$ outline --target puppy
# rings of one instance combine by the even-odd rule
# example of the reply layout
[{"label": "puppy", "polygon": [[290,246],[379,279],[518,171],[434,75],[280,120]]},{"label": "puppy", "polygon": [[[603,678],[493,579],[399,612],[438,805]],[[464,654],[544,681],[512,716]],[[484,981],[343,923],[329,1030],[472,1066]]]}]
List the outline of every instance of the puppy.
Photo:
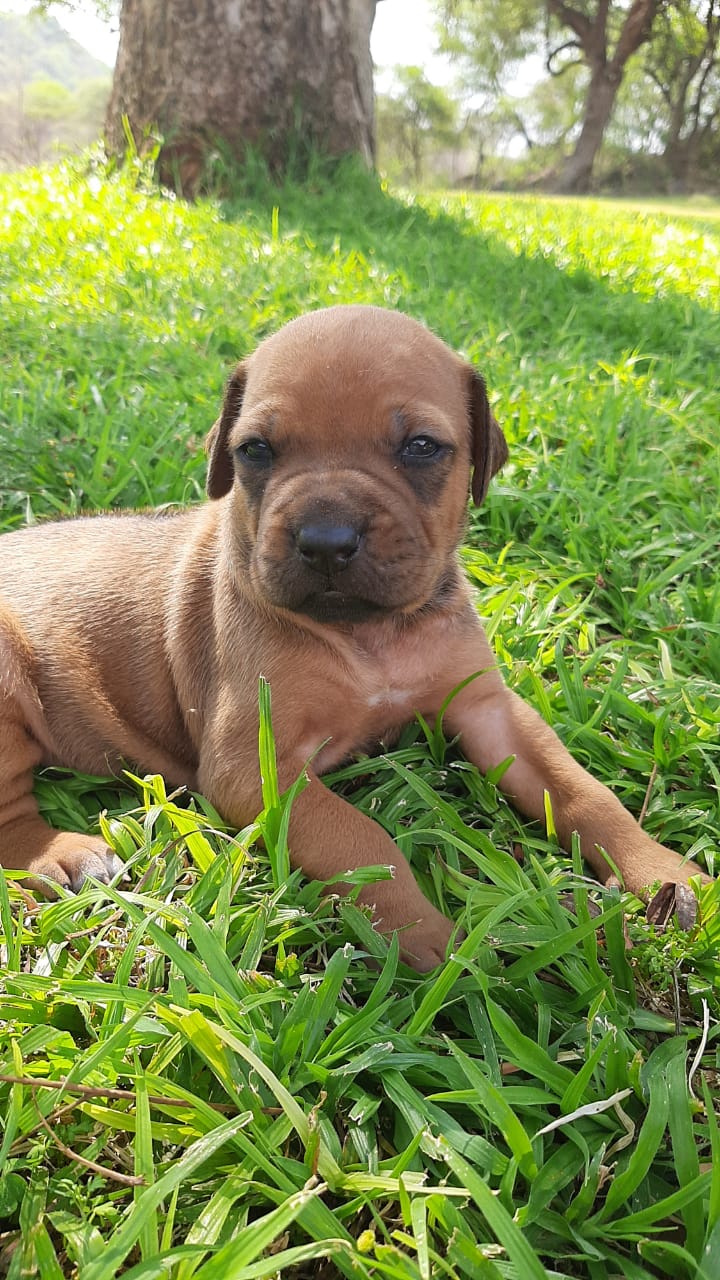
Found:
[{"label": "puppy", "polygon": [[76,889],[88,874],[107,881],[120,864],[100,838],[53,830],[40,819],[32,792],[33,769],[47,763],[103,774],[128,762],[204,793],[230,824],[240,827],[253,820],[262,806],[257,751],[259,674],[271,682],[280,785],[287,788],[306,767],[310,781],[293,806],[289,832],[292,861],[309,876],[325,880],[364,865],[392,865],[394,877],[363,889],[380,931],[400,930],[403,956],[420,971],[442,962],[453,925],[423,897],[402,854],[382,829],[325,787],[319,778],[354,753],[391,740],[417,713],[435,717],[450,691],[479,671],[452,700],[444,716],[447,730],[482,772],[513,758],[499,783],[524,815],[543,821],[548,792],[559,839],[566,848],[577,831],[584,855],[602,881],[611,873],[605,850],[635,893],[659,881],[685,881],[700,869],[649,838],[610,792],[574,762],[551,729],[501,679],[458,564],[471,473],[473,500],[479,504],[508,453],[480,376],[418,322],[375,307],[341,306],[305,315],[269,338],[231,375],[220,417],[209,434],[208,504],[178,514],[110,515],[47,524],[3,536],[0,548],[0,862]]}]

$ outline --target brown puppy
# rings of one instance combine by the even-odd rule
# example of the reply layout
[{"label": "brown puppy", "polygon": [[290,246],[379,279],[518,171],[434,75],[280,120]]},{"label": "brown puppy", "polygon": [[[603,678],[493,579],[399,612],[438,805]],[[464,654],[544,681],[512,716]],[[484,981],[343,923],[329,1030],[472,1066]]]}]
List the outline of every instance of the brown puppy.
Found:
[{"label": "brown puppy", "polygon": [[391,737],[416,714],[435,716],[449,692],[474,672],[483,672],[452,700],[444,722],[483,772],[514,756],[500,783],[524,814],[542,820],[548,791],[559,836],[566,848],[577,831],[584,854],[602,880],[610,874],[605,849],[637,893],[654,881],[684,881],[699,869],[648,837],[610,792],[574,762],[550,728],[503,684],[455,558],[463,529],[471,466],[473,498],[479,503],[508,452],[479,376],[422,326],[403,315],[351,305],[305,315],[267,340],[234,372],[209,442],[209,504],[179,514],[106,516],[49,524],[4,536],[0,549],[0,862],[76,887],[87,873],[106,880],[120,866],[101,839],[51,830],[39,817],[31,789],[33,768],[47,762],[102,773],[128,761],[205,793],[230,823],[243,826],[262,808],[257,749],[257,681],[261,673],[271,682],[281,786],[288,786],[313,757],[309,784],[293,806],[289,835],[293,860],[309,876],[326,879],[362,865],[392,864],[395,876],[363,892],[383,933],[401,928],[403,953],[420,970],[442,961],[452,926],[420,893],[405,859],[384,831],[326,788],[318,777],[357,751]]}]

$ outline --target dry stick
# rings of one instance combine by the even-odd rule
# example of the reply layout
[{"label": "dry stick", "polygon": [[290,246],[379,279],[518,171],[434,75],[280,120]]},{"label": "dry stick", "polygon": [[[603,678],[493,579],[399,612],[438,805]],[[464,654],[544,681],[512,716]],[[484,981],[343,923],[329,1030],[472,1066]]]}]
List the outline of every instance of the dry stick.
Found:
[{"label": "dry stick", "polygon": [[77,1163],[95,1173],[110,1180],[132,1187],[145,1185],[145,1179],[141,1176],[123,1174],[89,1160],[75,1152],[64,1144],[54,1132],[41,1112],[35,1099],[36,1109],[40,1123],[47,1132],[56,1147],[70,1160]]},{"label": "dry stick", "polygon": [[[35,1077],[26,1077],[0,1073],[0,1083],[15,1084],[32,1088],[43,1088],[53,1090],[62,1090],[86,1099],[99,1098],[136,1102],[136,1094],[130,1090],[94,1087],[71,1083],[63,1079],[57,1080]],[[152,1105],[174,1107],[193,1107],[192,1101],[158,1095],[148,1095],[148,1102]],[[203,1104],[223,1114],[235,1115],[239,1113],[237,1105],[208,1102]],[[260,1110],[267,1115],[281,1115],[284,1110],[280,1107],[264,1107]]]},{"label": "dry stick", "polygon": [[[10,1149],[10,1154],[14,1156],[26,1150],[30,1141],[41,1127],[41,1123],[37,1123],[14,1140]],[[55,1107],[44,1118],[48,1124],[57,1124],[64,1116],[77,1108],[78,1103],[73,1100],[62,1106]],[[37,1111],[39,1111],[35,1093],[33,1099]]]},{"label": "dry stick", "polygon": [[653,786],[657,776],[657,763],[653,763],[651,772],[641,810],[637,821],[641,827],[646,816]]},{"label": "dry stick", "polygon": [[[85,1098],[101,1098],[113,1100],[124,1100],[136,1101],[136,1094],[130,1090],[84,1086],[60,1080],[0,1074],[0,1083],[16,1084],[33,1088],[41,1088],[55,1090],[64,1090],[69,1093]],[[192,1103],[186,1100],[155,1095],[150,1095],[148,1099],[150,1104],[174,1107],[191,1107]],[[224,1113],[233,1114],[238,1113],[238,1108],[230,1104],[207,1103],[211,1108]]]}]

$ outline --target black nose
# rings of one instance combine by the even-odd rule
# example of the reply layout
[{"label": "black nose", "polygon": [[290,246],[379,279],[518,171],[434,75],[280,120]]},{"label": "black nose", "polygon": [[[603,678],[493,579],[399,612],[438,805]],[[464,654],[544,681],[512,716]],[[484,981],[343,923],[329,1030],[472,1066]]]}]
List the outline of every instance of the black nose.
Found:
[{"label": "black nose", "polygon": [[332,575],[344,570],[357,551],[360,544],[361,536],[357,528],[320,521],[302,527],[296,534],[296,547],[303,560],[316,572]]}]

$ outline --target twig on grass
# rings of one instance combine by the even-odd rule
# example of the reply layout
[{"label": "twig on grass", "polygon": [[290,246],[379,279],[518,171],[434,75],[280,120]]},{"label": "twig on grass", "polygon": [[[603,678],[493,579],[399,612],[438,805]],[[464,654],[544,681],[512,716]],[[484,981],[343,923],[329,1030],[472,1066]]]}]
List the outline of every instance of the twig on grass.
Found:
[{"label": "twig on grass", "polygon": [[657,763],[653,763],[652,768],[648,782],[645,795],[637,821],[641,828],[648,810],[652,790],[657,776]]},{"label": "twig on grass", "polygon": [[[65,1091],[86,1099],[97,1098],[124,1101],[136,1101],[136,1094],[130,1090],[86,1086],[69,1082],[63,1079],[56,1080],[0,1074],[0,1083],[6,1083],[22,1085],[33,1089],[40,1088]],[[158,1095],[150,1095],[148,1099],[150,1105],[176,1107],[191,1107],[192,1103],[186,1100]],[[232,1115],[238,1113],[238,1108],[232,1104],[206,1103],[213,1109],[219,1112]],[[265,1110],[279,1114],[280,1108],[267,1108]]]},{"label": "twig on grass", "polygon": [[101,1176],[126,1186],[145,1186],[145,1180],[142,1176],[124,1174],[101,1165],[80,1155],[64,1144],[50,1126],[40,1110],[36,1100],[34,1097],[35,1106],[40,1124],[48,1133],[54,1145],[70,1160]]}]

